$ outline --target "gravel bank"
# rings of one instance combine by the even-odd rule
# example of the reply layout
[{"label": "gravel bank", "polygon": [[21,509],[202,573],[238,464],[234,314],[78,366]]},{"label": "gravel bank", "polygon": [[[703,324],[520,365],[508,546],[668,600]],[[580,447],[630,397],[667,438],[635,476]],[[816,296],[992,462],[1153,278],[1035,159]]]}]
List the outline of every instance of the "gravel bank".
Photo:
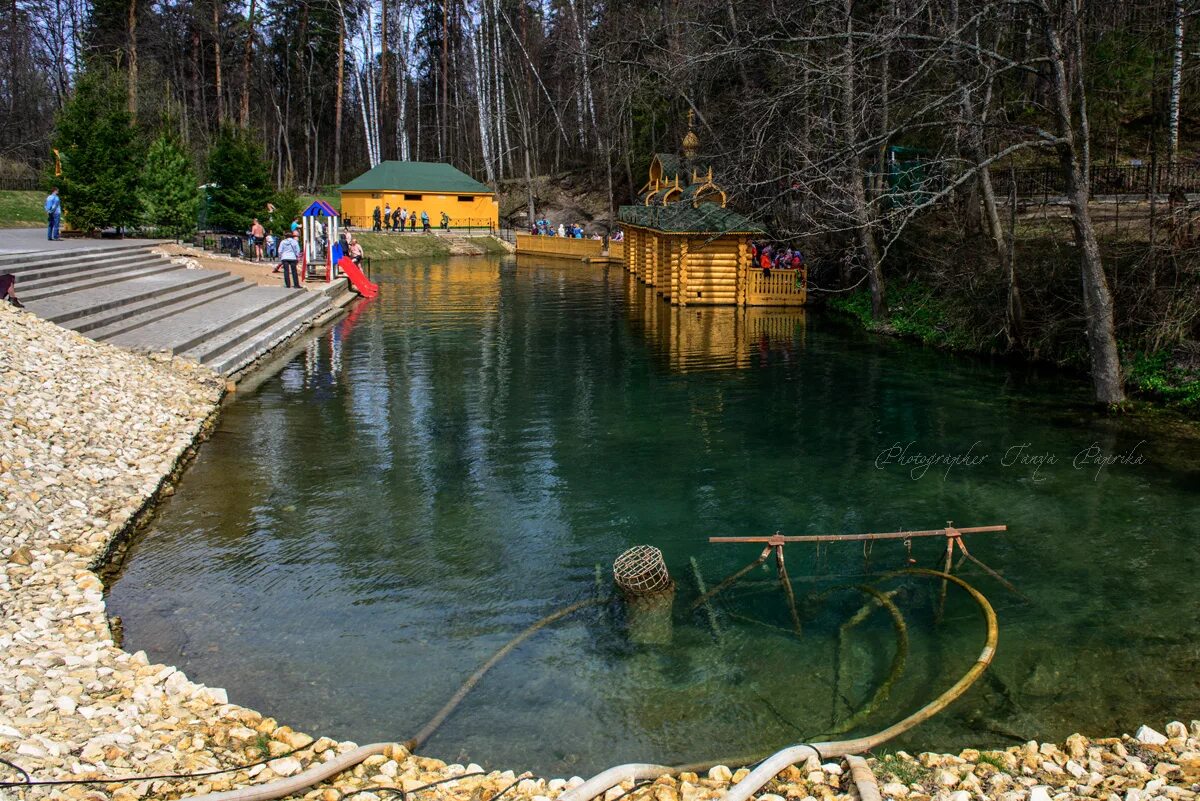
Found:
[{"label": "gravel bank", "polygon": [[[91,340],[0,304],[0,635],[0,756],[40,781],[200,772],[271,760],[257,766],[215,776],[0,789],[0,800],[55,798],[125,801],[143,798],[166,799],[272,781],[356,747],[299,733],[257,712],[228,703],[224,690],[196,685],[174,667],[150,664],[144,653],[128,654],[113,644],[96,569],[170,482],[215,417],[226,382],[206,369],[183,361],[138,355]],[[1081,797],[1110,801],[1192,801],[1200,784],[1200,722],[1167,724],[1164,735],[1145,728],[1136,737],[1091,741],[1076,735],[1061,747],[1034,743],[1000,752],[888,757],[874,763],[886,799],[951,801],[1061,801]],[[298,797],[336,801],[351,793],[359,801],[399,797],[392,789],[410,791],[408,801],[488,801],[505,789],[505,801],[548,801],[580,780],[544,780],[410,756],[399,746]],[[813,761],[783,772],[759,801],[852,799],[843,766]],[[742,775],[719,766],[704,776],[665,777],[628,795],[631,801],[708,801]],[[0,782],[21,781],[19,771],[0,763]],[[416,787],[461,775],[460,779],[414,794]]]}]

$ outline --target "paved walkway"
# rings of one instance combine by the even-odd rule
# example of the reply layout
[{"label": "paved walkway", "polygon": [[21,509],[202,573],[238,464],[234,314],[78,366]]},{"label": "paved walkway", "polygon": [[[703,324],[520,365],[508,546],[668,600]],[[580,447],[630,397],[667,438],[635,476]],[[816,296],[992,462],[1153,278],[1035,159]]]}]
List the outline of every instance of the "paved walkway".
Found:
[{"label": "paved walkway", "polygon": [[15,253],[39,251],[68,251],[85,249],[118,248],[141,244],[147,245],[169,241],[164,240],[129,238],[122,239],[110,238],[66,237],[56,242],[47,241],[46,230],[44,226],[36,228],[0,228],[0,253]]}]

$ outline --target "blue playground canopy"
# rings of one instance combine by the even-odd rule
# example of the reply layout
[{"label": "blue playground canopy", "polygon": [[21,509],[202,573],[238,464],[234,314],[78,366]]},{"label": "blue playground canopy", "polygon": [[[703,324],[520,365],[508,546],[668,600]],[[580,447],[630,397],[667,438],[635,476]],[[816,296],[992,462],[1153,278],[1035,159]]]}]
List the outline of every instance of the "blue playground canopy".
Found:
[{"label": "blue playground canopy", "polygon": [[338,217],[339,213],[327,203],[321,200],[315,200],[301,215],[305,217]]}]

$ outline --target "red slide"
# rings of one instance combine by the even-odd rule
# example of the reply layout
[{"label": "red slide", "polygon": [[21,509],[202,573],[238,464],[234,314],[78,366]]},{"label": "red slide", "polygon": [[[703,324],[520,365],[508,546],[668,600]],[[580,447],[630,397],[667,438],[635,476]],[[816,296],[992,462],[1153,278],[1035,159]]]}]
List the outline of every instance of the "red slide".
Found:
[{"label": "red slide", "polygon": [[338,266],[342,273],[346,275],[355,289],[364,297],[372,298],[378,295],[379,289],[378,285],[370,281],[356,264],[347,257],[343,256],[338,262]]}]

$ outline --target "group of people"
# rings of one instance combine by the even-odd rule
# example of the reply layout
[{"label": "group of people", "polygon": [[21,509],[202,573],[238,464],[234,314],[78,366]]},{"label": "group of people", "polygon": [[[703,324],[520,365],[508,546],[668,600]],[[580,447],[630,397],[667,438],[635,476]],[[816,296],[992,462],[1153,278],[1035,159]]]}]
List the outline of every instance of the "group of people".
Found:
[{"label": "group of people", "polygon": [[753,262],[767,274],[772,270],[801,270],[805,264],[804,257],[801,250],[754,242],[751,246],[752,250]]},{"label": "group of people", "polygon": [[[415,232],[419,215],[423,233],[430,233],[430,219],[427,211],[423,210],[418,214],[415,209],[410,213],[407,208],[402,208],[393,212],[389,202],[381,209],[378,205],[374,208],[372,216],[372,230],[376,232],[387,230],[395,232],[402,232],[407,227],[410,232]],[[444,230],[448,230],[450,219],[447,213],[442,212],[441,226]]]},{"label": "group of people", "polygon": [[[545,218],[538,218],[530,228],[530,235],[583,239],[585,234],[583,227],[576,222],[569,225],[561,223],[556,227]],[[596,240],[606,239],[618,242],[623,240],[623,233],[619,229],[606,237],[598,233],[594,233],[590,238]]]}]

